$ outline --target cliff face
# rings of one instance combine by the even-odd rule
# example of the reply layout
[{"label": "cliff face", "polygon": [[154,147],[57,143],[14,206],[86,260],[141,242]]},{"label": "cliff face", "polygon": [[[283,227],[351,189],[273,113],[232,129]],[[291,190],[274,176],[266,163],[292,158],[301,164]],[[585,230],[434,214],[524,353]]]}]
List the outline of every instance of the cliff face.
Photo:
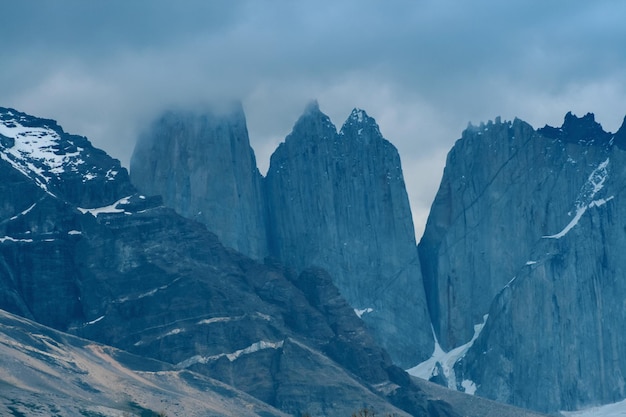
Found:
[{"label": "cliff face", "polygon": [[162,195],[165,204],[184,216],[201,222],[218,235],[224,244],[254,258],[261,259],[267,255],[264,202],[261,193],[261,176],[257,168],[254,154],[250,146],[243,108],[239,104],[227,111],[210,111],[200,114],[185,112],[168,112],[160,118],[139,138],[131,160],[132,183],[140,190],[149,195]]},{"label": "cliff face", "polygon": [[[382,413],[419,416],[434,413],[444,416],[458,415],[448,405],[425,395],[376,343],[324,271],[310,269],[296,274],[277,266],[263,265],[225,246],[201,224],[181,216],[162,205],[159,197],[147,197],[136,192],[118,162],[102,153],[96,162],[86,163],[96,151],[86,140],[67,156],[73,140],[46,120],[33,118],[13,110],[0,109],[0,182],[3,192],[0,196],[0,308],[61,330],[169,364],[167,368],[193,379],[186,370],[208,375],[294,416],[308,411],[313,415],[345,416],[366,405]],[[89,181],[110,182],[110,194],[94,192]],[[82,180],[65,183],[65,176]]]},{"label": "cliff face", "polygon": [[375,121],[362,110],[354,110],[339,133],[328,117],[321,113],[316,103],[312,103],[295,125],[293,131],[273,154],[267,177],[261,181],[248,141],[243,114],[240,107],[234,114],[197,116],[169,114],[160,119],[138,143],[131,164],[131,176],[137,187],[147,193],[163,195],[165,203],[183,215],[201,221],[227,245],[257,259],[269,255],[299,272],[313,265],[326,269],[349,303],[368,324],[377,339],[389,352],[396,363],[408,368],[432,354],[433,342],[426,305],[411,215],[399,157],[396,148],[383,138]]},{"label": "cliff face", "polygon": [[519,120],[509,123],[491,123],[466,130],[449,155],[440,190],[435,200],[424,237],[419,245],[431,313],[439,340],[448,349],[469,341],[474,325],[483,321],[483,315],[488,314],[484,328],[465,356],[456,365],[457,385],[476,387],[478,395],[538,410],[574,409],[600,402],[609,402],[624,398],[624,377],[626,370],[623,324],[626,315],[623,303],[626,289],[622,279],[626,266],[622,253],[625,246],[623,199],[625,153],[618,144],[625,127],[614,135],[603,131],[590,114],[580,119],[568,113],[562,127],[535,130]]},{"label": "cliff face", "polygon": [[361,316],[398,364],[408,367],[428,357],[432,351],[433,345],[424,295],[411,215],[398,154],[395,148],[383,138],[374,120],[361,110],[354,110],[339,133],[326,115],[313,102],[296,123],[292,132],[273,154],[266,181],[272,254],[287,265],[300,270],[313,264],[329,271],[342,294]]}]

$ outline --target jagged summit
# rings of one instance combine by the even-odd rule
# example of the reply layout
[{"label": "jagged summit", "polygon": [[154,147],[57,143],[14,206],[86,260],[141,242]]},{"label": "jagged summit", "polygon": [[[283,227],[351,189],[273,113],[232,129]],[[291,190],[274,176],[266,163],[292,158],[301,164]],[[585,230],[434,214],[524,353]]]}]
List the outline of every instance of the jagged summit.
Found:
[{"label": "jagged summit", "polygon": [[328,117],[316,107],[312,110],[307,109],[286,139],[272,155],[265,183],[269,224],[268,232],[272,256],[298,271],[313,265],[327,269],[344,296],[398,363],[408,367],[432,354],[433,342],[427,315],[411,214],[398,153],[395,147],[382,137],[375,120],[359,109],[353,110],[339,134]]},{"label": "jagged summit", "polygon": [[[132,187],[128,187],[128,176],[126,170],[121,166],[119,161],[109,156],[101,150],[94,148],[87,138],[66,133],[54,120],[37,118],[10,108],[0,108],[0,158],[34,182],[45,191],[86,207],[112,202],[132,192]],[[77,193],[76,186],[82,183],[93,190],[88,193]]]},{"label": "jagged summit", "polygon": [[379,127],[374,118],[370,117],[364,110],[356,108],[355,107],[341,128],[340,135],[344,136],[369,139],[369,138],[380,139],[382,136]]},{"label": "jagged summit", "polygon": [[[80,169],[85,163],[82,153],[85,149],[80,146],[85,144],[80,141],[64,138],[65,133],[54,121],[34,118],[10,109],[0,108],[0,134],[3,140],[0,145],[2,159],[8,162],[26,175],[34,178],[42,188],[47,190],[47,185],[53,178],[57,178],[67,172],[81,175],[85,182],[94,179],[98,174],[92,171],[93,166]],[[105,174],[111,181],[119,172],[112,170]]]},{"label": "jagged summit", "polygon": [[553,139],[559,139],[569,143],[590,144],[600,145],[609,143],[613,135],[605,131],[600,124],[595,121],[595,117],[593,113],[588,113],[580,118],[572,114],[572,112],[569,112],[565,115],[563,125],[559,128],[552,127],[547,125],[543,128],[538,129],[538,132],[547,137]]},{"label": "jagged summit", "polygon": [[626,243],[623,228],[626,177],[622,169],[626,153],[618,147],[626,134],[622,127],[615,135],[605,132],[591,113],[580,118],[568,112],[561,128],[547,127],[536,130],[526,123],[516,120],[511,125],[494,123],[467,130],[449,153],[440,187],[432,207],[419,249],[433,327],[442,348],[449,353],[465,351],[449,372],[431,369],[433,378],[448,377],[447,385],[496,400],[547,412],[577,409],[626,397],[623,381],[626,370],[623,325],[625,318],[623,304],[626,288],[621,278],[625,265],[623,254]]}]

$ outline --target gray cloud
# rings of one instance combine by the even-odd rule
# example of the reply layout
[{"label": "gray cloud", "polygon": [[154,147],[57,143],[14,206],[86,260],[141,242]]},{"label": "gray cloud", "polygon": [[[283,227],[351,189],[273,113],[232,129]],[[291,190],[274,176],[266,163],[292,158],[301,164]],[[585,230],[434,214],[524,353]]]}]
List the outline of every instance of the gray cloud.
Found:
[{"label": "gray cloud", "polygon": [[521,118],[536,126],[560,124],[567,110],[581,115],[591,110],[607,130],[617,130],[626,111],[626,56],[623,52],[626,27],[620,20],[626,13],[626,3],[620,1],[524,1],[396,0],[384,3],[371,0],[333,2],[253,1],[127,1],[87,2],[80,0],[31,0],[4,4],[0,20],[0,104],[57,120],[69,131],[86,135],[96,144],[127,164],[138,131],[163,109],[174,106],[190,106],[241,98],[247,113],[250,135],[263,171],[275,146],[287,135],[306,103],[314,97],[339,126],[354,106],[364,108],[379,121],[382,133],[400,149],[418,234],[421,230],[441,175],[446,153],[469,121],[476,123],[501,115],[504,119]]}]

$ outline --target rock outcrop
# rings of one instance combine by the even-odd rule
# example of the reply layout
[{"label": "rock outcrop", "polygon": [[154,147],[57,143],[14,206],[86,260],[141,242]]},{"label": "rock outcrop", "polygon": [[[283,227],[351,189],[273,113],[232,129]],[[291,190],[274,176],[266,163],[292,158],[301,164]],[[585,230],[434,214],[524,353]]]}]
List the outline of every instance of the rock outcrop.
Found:
[{"label": "rock outcrop", "polygon": [[624,222],[624,195],[626,153],[617,143],[624,134],[624,126],[614,135],[603,131],[590,113],[580,119],[568,113],[561,128],[547,127],[536,131],[522,121],[490,123],[468,128],[449,154],[443,179],[419,247],[434,328],[443,347],[448,350],[472,339],[473,329],[488,314],[485,327],[455,368],[458,386],[477,388],[476,394],[523,407],[552,412],[619,400],[625,397],[626,353],[624,331],[626,287],[622,278],[626,269]]},{"label": "rock outcrop", "polygon": [[197,114],[192,112],[167,112],[156,121],[139,138],[131,160],[132,183],[142,192],[148,195],[162,195],[165,204],[184,216],[202,222],[217,235],[224,244],[256,259],[261,259],[267,255],[264,202],[261,193],[261,176],[257,168],[254,154],[250,146],[244,113],[240,103],[231,108],[212,110]]},{"label": "rock outcrop", "polygon": [[316,103],[312,103],[296,123],[292,132],[273,154],[266,179],[271,253],[285,264],[300,270],[312,265],[328,269],[342,294],[355,309],[398,364],[407,368],[432,354],[433,342],[425,300],[411,214],[398,153],[394,146],[383,138],[375,121],[362,110],[354,110],[339,133],[328,117],[320,111]]}]

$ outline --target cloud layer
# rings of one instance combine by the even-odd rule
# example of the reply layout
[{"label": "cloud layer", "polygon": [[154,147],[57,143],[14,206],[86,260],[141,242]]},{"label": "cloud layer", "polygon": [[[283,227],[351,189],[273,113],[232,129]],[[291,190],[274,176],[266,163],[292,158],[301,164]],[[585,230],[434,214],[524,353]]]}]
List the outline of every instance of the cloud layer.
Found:
[{"label": "cloud layer", "polygon": [[241,99],[246,111],[251,139],[262,171],[267,167],[270,153],[288,133],[307,102],[315,97],[337,125],[341,125],[353,107],[365,108],[379,123],[382,133],[400,149],[419,238],[442,172],[446,153],[469,121],[477,123],[501,116],[505,119],[520,118],[539,128],[545,124],[559,125],[568,110],[580,115],[592,111],[607,130],[617,130],[626,112],[626,55],[623,50],[626,28],[620,18],[626,15],[626,2],[606,0],[598,2],[518,0],[509,2],[444,0],[344,1],[295,2],[286,0],[266,1],[133,1],[111,0],[104,2],[36,0],[4,4],[0,20],[0,95],[3,105],[58,120],[68,131],[83,134],[127,165],[138,131],[165,108]]}]

